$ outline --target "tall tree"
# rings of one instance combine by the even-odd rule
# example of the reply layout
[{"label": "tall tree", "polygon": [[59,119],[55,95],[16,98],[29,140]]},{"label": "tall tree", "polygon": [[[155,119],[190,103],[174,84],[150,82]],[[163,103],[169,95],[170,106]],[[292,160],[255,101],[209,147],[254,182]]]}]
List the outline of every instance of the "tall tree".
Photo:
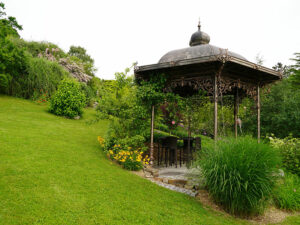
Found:
[{"label": "tall tree", "polygon": [[295,58],[291,59],[295,62],[295,64],[291,66],[290,73],[291,73],[290,80],[292,83],[296,88],[300,88],[300,53],[295,53]]},{"label": "tall tree", "polygon": [[0,3],[0,38],[2,38],[2,39],[10,35],[19,37],[18,30],[22,30],[23,29],[21,25],[19,25],[15,17],[9,16],[7,18],[5,11],[5,4],[1,2]]},{"label": "tall tree", "polygon": [[92,59],[90,55],[87,54],[86,49],[80,46],[71,46],[69,51],[68,53],[69,55],[77,58],[80,59],[83,64],[84,69],[87,74],[93,76],[96,74],[94,73],[98,70],[94,67],[94,59]]}]

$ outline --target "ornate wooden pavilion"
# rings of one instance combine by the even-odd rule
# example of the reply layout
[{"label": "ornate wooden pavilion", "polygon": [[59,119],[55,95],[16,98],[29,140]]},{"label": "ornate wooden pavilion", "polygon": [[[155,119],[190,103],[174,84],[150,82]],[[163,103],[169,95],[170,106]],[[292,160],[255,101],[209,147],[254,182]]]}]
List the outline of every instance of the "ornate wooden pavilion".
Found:
[{"label": "ornate wooden pavilion", "polygon": [[[167,75],[167,81],[165,91],[177,93],[183,96],[189,95],[196,93],[200,90],[206,91],[207,95],[213,96],[214,102],[214,139],[217,140],[218,136],[218,97],[225,95],[234,95],[234,108],[235,134],[237,137],[237,130],[239,98],[246,95],[254,98],[257,104],[257,134],[258,142],[260,139],[260,89],[264,86],[282,78],[280,72],[256,64],[249,61],[242,56],[233,52],[209,44],[210,40],[209,35],[201,31],[201,26],[199,22],[197,31],[191,36],[190,43],[190,47],[171,51],[167,53],[155,64],[140,66],[135,66],[135,75],[136,79],[148,79],[151,75],[159,73]],[[153,134],[154,112],[154,107],[152,107],[152,118],[151,141],[150,156],[153,160]]]}]

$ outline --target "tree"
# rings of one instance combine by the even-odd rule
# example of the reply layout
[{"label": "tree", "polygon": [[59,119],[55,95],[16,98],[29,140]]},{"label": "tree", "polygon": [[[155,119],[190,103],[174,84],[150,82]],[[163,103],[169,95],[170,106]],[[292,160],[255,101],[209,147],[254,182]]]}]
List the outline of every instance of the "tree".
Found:
[{"label": "tree", "polygon": [[280,62],[278,62],[275,66],[271,67],[275,70],[281,72],[281,73],[283,77],[284,78],[285,78],[289,77],[290,73],[291,66],[284,65]]},{"label": "tree", "polygon": [[295,64],[291,66],[290,72],[291,76],[290,75],[290,80],[295,87],[298,88],[300,87],[300,53],[295,53],[295,58],[291,59],[292,60],[296,63]]},{"label": "tree", "polygon": [[[130,142],[134,140],[139,147],[143,147],[146,137],[150,136],[149,135],[149,130],[147,129],[149,125],[149,119],[147,112],[144,107],[140,104],[136,94],[137,88],[133,81],[132,76],[127,76],[131,68],[126,68],[124,72],[119,72],[114,74],[116,79],[113,84],[113,88],[108,87],[101,98],[99,105],[97,109],[99,114],[99,118],[105,119],[109,119],[110,123],[106,139],[107,146],[111,147],[115,144],[119,144],[122,142]],[[103,85],[111,86],[107,83]],[[134,145],[130,145],[131,147]]]},{"label": "tree", "polygon": [[[81,61],[82,63],[86,74],[93,76],[96,75],[94,74],[97,70],[94,66],[94,59],[90,58],[92,57],[86,53],[86,49],[80,46],[71,46],[69,51],[68,54],[73,57],[75,57]],[[76,62],[76,59],[75,60]]]},{"label": "tree", "polygon": [[264,61],[265,61],[263,56],[261,55],[259,54],[261,53],[258,53],[255,58],[256,64],[261,65],[259,66],[263,65]]},{"label": "tree", "polygon": [[19,25],[15,17],[10,16],[6,17],[5,8],[5,7],[4,3],[0,2],[0,38],[4,38],[8,36],[15,36],[19,37],[18,30],[22,30],[23,29],[21,25]]}]

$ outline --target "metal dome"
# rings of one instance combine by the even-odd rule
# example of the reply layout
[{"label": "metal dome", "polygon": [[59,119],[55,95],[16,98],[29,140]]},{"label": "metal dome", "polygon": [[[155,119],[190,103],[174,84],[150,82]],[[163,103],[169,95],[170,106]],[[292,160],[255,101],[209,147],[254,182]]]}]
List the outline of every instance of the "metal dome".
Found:
[{"label": "metal dome", "polygon": [[175,50],[169,52],[164,55],[159,61],[159,63],[173,62],[190,59],[213,56],[222,55],[232,56],[247,61],[244,57],[236,53],[226,50],[228,49],[223,49],[209,44],[206,44],[202,45],[198,45],[191,47]]},{"label": "metal dome", "polygon": [[209,44],[210,40],[210,36],[204,32],[202,31],[201,30],[200,20],[198,26],[198,31],[195,32],[191,37],[189,45],[192,47],[193,46],[205,44]]},{"label": "metal dome", "polygon": [[209,44],[210,40],[210,39],[209,35],[202,31],[201,30],[201,26],[199,21],[198,27],[198,31],[197,31],[193,34],[192,35],[190,41],[190,47],[171,51],[165,54],[159,61],[159,63],[173,62],[190,59],[220,55],[223,55],[235,57],[243,60],[248,61],[247,59],[240,55],[236,53],[229,51],[226,49],[220,48]]}]

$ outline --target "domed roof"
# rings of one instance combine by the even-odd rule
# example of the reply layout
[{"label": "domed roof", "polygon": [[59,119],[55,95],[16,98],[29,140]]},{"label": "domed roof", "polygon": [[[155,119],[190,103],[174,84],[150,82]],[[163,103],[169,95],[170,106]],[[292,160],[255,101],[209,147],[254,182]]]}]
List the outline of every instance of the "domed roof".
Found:
[{"label": "domed roof", "polygon": [[232,56],[247,61],[247,59],[240,55],[236,53],[208,44],[203,44],[205,45],[198,45],[186,48],[171,51],[165,54],[159,61],[159,63],[172,62],[196,58],[212,56],[225,55]]},{"label": "domed roof", "polygon": [[201,30],[200,20],[198,26],[198,31],[195,32],[191,37],[189,45],[192,46],[194,46],[204,44],[209,44],[210,40],[210,39],[209,35],[202,31]]},{"label": "domed roof", "polygon": [[205,57],[222,55],[226,55],[235,57],[247,61],[247,59],[240,55],[236,53],[229,51],[226,49],[220,48],[209,44],[210,40],[210,39],[209,35],[199,29],[201,28],[199,21],[198,27],[198,31],[197,31],[191,36],[190,43],[190,47],[171,51],[167,53],[160,59],[158,63],[174,62],[176,61]]}]

